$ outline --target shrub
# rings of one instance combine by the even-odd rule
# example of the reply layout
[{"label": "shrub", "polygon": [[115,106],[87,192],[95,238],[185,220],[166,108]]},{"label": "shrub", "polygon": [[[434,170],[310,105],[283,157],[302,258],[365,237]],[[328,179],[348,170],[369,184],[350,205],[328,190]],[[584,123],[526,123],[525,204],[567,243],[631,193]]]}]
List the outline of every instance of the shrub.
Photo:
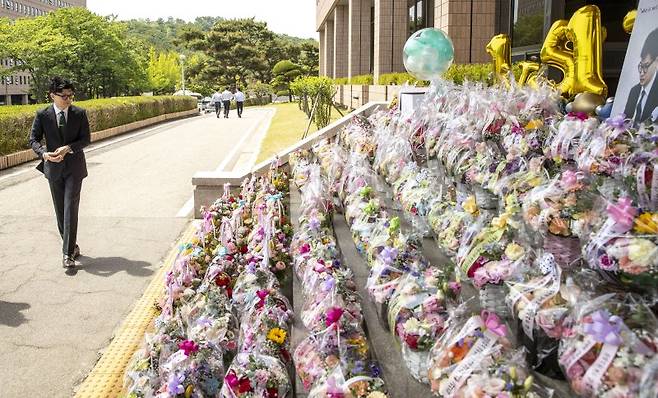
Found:
[{"label": "shrub", "polygon": [[392,73],[384,74],[380,75],[378,83],[382,85],[402,85],[406,83],[411,85],[426,86],[430,83],[426,81],[420,81],[408,73],[404,72],[400,72],[398,73]]},{"label": "shrub", "polygon": [[272,102],[270,96],[267,96],[263,97],[253,97],[245,99],[244,104],[245,107],[252,106],[259,106],[268,104]]},{"label": "shrub", "polygon": [[335,78],[334,80],[334,84],[339,85],[345,85],[349,84],[349,81],[347,77],[342,77],[344,78]]},{"label": "shrub", "polygon": [[[300,106],[310,119],[314,107],[313,119],[316,125],[319,129],[323,128],[329,124],[334,92],[333,80],[326,77],[303,77],[295,80],[290,87],[294,94],[300,98]],[[317,100],[317,106],[315,103]]]},{"label": "shrub", "polygon": [[276,96],[278,97],[289,96],[290,92],[287,90],[280,90],[276,92]]},{"label": "shrub", "polygon": [[[74,104],[86,109],[92,133],[98,131],[165,114],[178,112],[197,108],[197,101],[194,97],[176,96],[142,96],[140,97],[124,97],[79,101]],[[29,134],[36,111],[45,108],[44,104],[31,105],[0,106],[0,156],[29,148],[28,140]]]},{"label": "shrub", "polygon": [[371,75],[360,75],[356,76],[353,76],[349,82],[351,83],[349,84],[362,85],[372,85],[373,83],[373,76]]}]

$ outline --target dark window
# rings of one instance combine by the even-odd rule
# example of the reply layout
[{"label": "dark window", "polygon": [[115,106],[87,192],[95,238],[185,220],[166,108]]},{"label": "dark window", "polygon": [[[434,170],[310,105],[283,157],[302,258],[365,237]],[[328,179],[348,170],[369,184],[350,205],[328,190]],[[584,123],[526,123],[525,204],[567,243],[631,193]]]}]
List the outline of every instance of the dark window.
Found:
[{"label": "dark window", "polygon": [[514,0],[511,11],[512,17],[512,46],[517,47],[528,46],[541,44],[543,40],[544,19],[545,5],[545,0]]},{"label": "dark window", "polygon": [[421,29],[429,27],[433,27],[434,23],[433,19],[434,5],[434,0],[408,0],[409,28],[409,33],[410,35]]}]

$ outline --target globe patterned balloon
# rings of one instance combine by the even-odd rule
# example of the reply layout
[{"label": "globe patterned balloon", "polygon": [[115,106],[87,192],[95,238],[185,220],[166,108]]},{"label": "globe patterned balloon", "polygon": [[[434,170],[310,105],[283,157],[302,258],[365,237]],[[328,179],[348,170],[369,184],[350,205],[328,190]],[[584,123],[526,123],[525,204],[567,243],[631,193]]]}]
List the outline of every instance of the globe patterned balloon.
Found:
[{"label": "globe patterned balloon", "polygon": [[453,61],[454,57],[454,47],[452,42],[446,33],[439,29],[435,28],[425,28],[414,33],[406,42],[403,51],[403,59],[405,67],[410,74],[420,80],[432,80],[436,79],[449,68]]}]

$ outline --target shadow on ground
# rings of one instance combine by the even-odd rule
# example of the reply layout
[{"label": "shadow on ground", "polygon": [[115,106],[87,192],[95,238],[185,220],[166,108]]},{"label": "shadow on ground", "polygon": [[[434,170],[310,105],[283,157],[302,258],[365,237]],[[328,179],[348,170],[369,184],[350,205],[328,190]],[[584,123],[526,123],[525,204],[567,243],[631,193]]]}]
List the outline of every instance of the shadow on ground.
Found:
[{"label": "shadow on ground", "polygon": [[97,276],[108,277],[120,272],[126,272],[131,275],[141,277],[146,277],[151,275],[155,272],[147,267],[151,266],[149,262],[131,260],[121,257],[104,257],[92,258],[83,255],[77,260],[81,263],[74,268],[65,270],[67,275],[75,275],[79,272],[85,272]]},{"label": "shadow on ground", "polygon": [[16,303],[8,302],[0,300],[0,325],[5,325],[11,327],[17,327],[26,322],[27,321],[26,317],[21,312],[31,307],[26,303]]}]

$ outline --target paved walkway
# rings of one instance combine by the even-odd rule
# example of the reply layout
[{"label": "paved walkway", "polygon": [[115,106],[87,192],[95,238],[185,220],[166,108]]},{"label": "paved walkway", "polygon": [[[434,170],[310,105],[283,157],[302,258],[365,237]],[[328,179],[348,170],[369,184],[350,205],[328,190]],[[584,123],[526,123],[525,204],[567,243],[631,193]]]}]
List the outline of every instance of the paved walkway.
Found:
[{"label": "paved walkway", "polygon": [[240,120],[234,113],[230,119],[216,119],[213,114],[177,121],[119,138],[110,143],[98,143],[87,152],[89,176],[84,182],[81,201],[79,235],[83,265],[75,272],[65,272],[61,265],[61,246],[47,183],[33,164],[0,173],[0,397],[67,397],[72,395],[73,388],[91,369],[115,330],[140,296],[163,258],[190,219],[191,176],[198,170],[215,170],[240,142],[243,135],[263,127],[272,115],[272,111],[248,107]]}]

